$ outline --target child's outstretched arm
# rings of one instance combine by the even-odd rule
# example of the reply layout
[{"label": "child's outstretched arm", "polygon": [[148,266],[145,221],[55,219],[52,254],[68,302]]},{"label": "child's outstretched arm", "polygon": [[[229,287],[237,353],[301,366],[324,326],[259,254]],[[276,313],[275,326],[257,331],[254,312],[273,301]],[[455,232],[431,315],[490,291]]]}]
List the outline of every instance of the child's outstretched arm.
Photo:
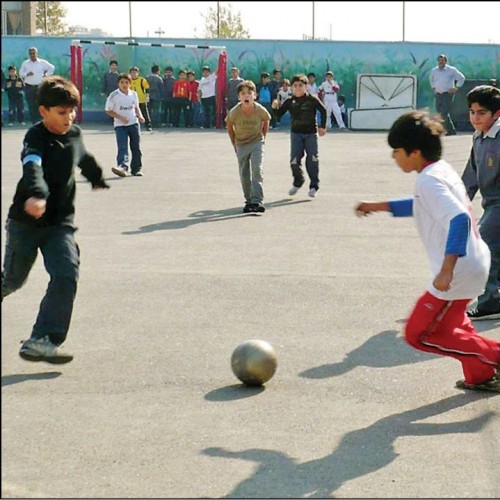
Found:
[{"label": "child's outstretched arm", "polygon": [[447,291],[451,288],[455,266],[459,258],[466,255],[467,251],[467,244],[469,237],[471,225],[471,220],[468,214],[462,213],[451,219],[443,263],[440,270],[433,280],[433,286],[440,291]]},{"label": "child's outstretched arm", "polygon": [[379,202],[373,202],[363,201],[359,203],[355,210],[358,216],[366,216],[373,212],[384,211],[390,212],[394,217],[407,217],[413,215],[413,197],[408,198],[397,199]]},{"label": "child's outstretched arm", "polygon": [[389,212],[390,210],[388,201],[374,202],[366,201],[362,201],[358,203],[355,209],[356,214],[361,217],[362,216],[366,216],[372,213],[381,211],[385,211]]}]

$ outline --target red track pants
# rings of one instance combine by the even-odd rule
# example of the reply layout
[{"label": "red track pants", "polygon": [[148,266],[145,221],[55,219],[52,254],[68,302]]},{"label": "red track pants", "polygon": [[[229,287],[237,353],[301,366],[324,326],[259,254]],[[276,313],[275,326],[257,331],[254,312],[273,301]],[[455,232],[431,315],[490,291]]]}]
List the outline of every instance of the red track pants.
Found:
[{"label": "red track pants", "polygon": [[405,339],[412,346],[420,350],[440,355],[453,357],[461,362],[466,383],[475,384],[481,383],[493,377],[500,362],[500,345],[498,341],[480,336],[476,331],[471,321],[466,314],[466,309],[470,299],[449,301],[436,298],[427,291],[418,301],[408,320],[405,329]]}]

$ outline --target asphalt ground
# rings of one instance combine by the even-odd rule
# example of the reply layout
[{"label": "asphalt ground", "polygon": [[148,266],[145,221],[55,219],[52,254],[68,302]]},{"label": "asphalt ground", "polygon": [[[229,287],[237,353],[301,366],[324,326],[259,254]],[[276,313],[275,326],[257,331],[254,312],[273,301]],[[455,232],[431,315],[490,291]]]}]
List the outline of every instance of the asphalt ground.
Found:
[{"label": "asphalt ground", "polygon": [[[117,178],[111,171],[117,151],[112,127],[83,125],[86,145],[104,167],[111,189],[97,192],[77,173],[76,236],[81,249],[81,274],[72,323],[65,347],[76,355],[67,366],[25,362],[18,355],[21,340],[28,338],[48,281],[40,255],[25,286],[2,303],[2,498],[324,498],[498,498],[500,494],[500,397],[490,393],[462,392],[453,385],[463,375],[458,361],[415,351],[401,337],[406,318],[431,277],[413,219],[395,219],[384,213],[361,219],[354,215],[355,202],[409,196],[416,176],[402,173],[392,159],[385,132],[331,132],[319,139],[321,184],[317,198],[308,198],[306,186],[293,197],[287,194],[292,180],[288,162],[290,138],[285,130],[268,133],[264,163],[265,215],[242,214],[243,201],[236,158],[225,131],[163,129],[141,135],[145,177]],[[230,356],[238,344],[249,339],[267,340],[275,349],[279,365],[274,377],[261,388],[247,388],[231,373]],[[22,171],[19,159],[24,130],[2,128],[2,218],[3,222]],[[472,143],[469,133],[444,138],[444,157],[462,172]],[[481,334],[500,340],[500,320],[475,323]],[[480,216],[480,199],[473,202]]]}]

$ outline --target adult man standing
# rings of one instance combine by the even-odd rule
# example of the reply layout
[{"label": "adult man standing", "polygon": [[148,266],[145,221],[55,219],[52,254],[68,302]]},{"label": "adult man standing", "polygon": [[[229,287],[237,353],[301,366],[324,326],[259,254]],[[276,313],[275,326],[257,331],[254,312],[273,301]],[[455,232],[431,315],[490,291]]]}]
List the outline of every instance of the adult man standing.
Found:
[{"label": "adult man standing", "polygon": [[36,47],[30,47],[28,52],[29,54],[29,59],[25,60],[20,67],[19,74],[25,84],[25,93],[32,124],[39,120],[40,116],[38,111],[37,96],[38,88],[44,78],[45,77],[54,74],[55,66],[45,60],[38,57],[38,51]]},{"label": "adult man standing", "polygon": [[456,131],[455,126],[450,116],[454,94],[462,87],[465,81],[465,76],[456,68],[447,64],[447,55],[441,54],[437,57],[438,65],[431,70],[430,77],[430,83],[435,95],[435,104],[437,112],[440,113],[445,121],[446,135],[456,135]]}]

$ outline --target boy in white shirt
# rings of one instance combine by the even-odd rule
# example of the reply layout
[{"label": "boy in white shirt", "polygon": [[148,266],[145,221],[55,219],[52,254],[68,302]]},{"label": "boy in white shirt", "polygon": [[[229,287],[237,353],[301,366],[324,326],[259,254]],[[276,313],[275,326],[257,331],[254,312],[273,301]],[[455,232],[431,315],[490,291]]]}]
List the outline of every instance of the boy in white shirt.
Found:
[{"label": "boy in white shirt", "polygon": [[137,93],[131,89],[132,79],[129,74],[124,73],[119,75],[118,85],[118,89],[110,93],[106,101],[105,108],[106,113],[114,119],[114,126],[118,149],[117,158],[117,166],[111,169],[115,174],[121,177],[126,177],[129,168],[128,143],[130,140],[131,159],[130,168],[132,176],[142,176],[142,153],[140,147],[140,123],[146,122],[139,107],[139,102]]},{"label": "boy in white shirt", "polygon": [[388,136],[388,142],[393,151],[392,155],[399,167],[405,172],[418,172],[414,197],[381,202],[360,202],[355,209],[358,215],[367,215],[373,212],[387,211],[396,216],[414,216],[419,233],[427,252],[433,278],[427,290],[419,299],[406,324],[405,339],[412,346],[420,350],[444,356],[453,357],[462,363],[464,379],[456,382],[456,388],[500,392],[500,380],[498,371],[500,363],[500,343],[496,340],[479,336],[466,313],[468,303],[483,290],[488,274],[490,263],[490,252],[485,242],[481,239],[465,187],[455,169],[441,158],[442,147],[441,136],[444,131],[442,117],[432,117],[425,111],[416,110],[401,115],[393,124]]},{"label": "boy in white shirt", "polygon": [[332,129],[332,112],[340,130],[346,129],[338,103],[337,94],[340,89],[338,82],[334,79],[334,75],[332,71],[328,71],[324,74],[326,79],[319,87],[319,93],[324,104],[327,110],[327,128]]}]

